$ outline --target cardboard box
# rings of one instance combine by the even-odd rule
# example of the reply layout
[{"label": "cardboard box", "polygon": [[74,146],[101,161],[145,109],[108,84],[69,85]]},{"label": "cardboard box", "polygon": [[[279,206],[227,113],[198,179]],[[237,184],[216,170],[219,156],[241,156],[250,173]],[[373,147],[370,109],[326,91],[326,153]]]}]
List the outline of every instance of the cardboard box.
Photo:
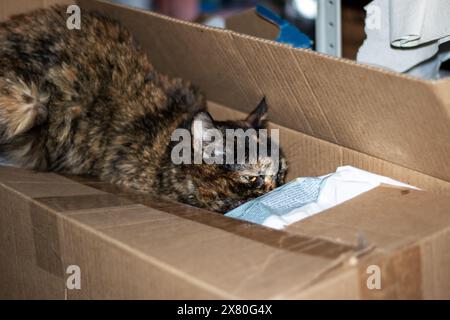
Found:
[{"label": "cardboard box", "polygon": [[[97,10],[118,20],[128,27],[161,72],[188,79],[199,85],[209,96],[211,113],[219,118],[235,117],[249,111],[264,94],[272,108],[270,112],[271,126],[280,128],[281,142],[290,163],[290,177],[319,175],[331,172],[341,165],[352,165],[424,188],[426,192],[381,187],[344,204],[293,225],[282,231],[273,230],[184,205],[135,194],[89,178],[65,177],[52,173],[38,173],[14,168],[0,167],[0,298],[90,299],[131,298],[318,299],[423,299],[450,298],[450,168],[447,164],[450,153],[450,80],[424,81],[304,50],[293,49],[269,40],[274,29],[248,11],[245,24],[236,17],[229,27],[249,34],[210,28],[102,1],[79,0],[83,10]],[[1,1],[1,17],[60,1],[14,1]],[[70,285],[74,273],[70,266],[80,267],[81,290],[73,289]],[[381,289],[369,289],[373,275],[381,271]],[[252,30],[259,30],[258,38],[252,36]]]}]

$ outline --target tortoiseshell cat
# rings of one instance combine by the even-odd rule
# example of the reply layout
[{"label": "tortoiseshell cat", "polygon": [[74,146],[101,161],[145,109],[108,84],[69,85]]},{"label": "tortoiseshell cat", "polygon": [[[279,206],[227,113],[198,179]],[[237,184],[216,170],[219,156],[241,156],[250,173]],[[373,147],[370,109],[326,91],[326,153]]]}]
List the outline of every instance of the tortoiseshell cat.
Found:
[{"label": "tortoiseshell cat", "polygon": [[[162,195],[181,202],[223,213],[282,184],[286,174],[286,163],[281,154],[278,173],[270,176],[250,177],[248,165],[245,169],[238,165],[175,165],[171,160],[171,134],[177,127],[192,130],[194,121],[202,121],[204,128],[259,128],[264,126],[267,107],[264,102],[243,121],[216,122],[207,114],[205,99],[195,88],[179,79],[170,79],[154,70],[146,55],[137,49],[129,32],[118,24],[97,14],[83,13],[82,30],[68,30],[66,26],[66,7],[58,6],[51,9],[43,9],[15,17],[0,25],[0,157],[17,166],[44,171],[53,171],[78,175],[94,175],[105,181],[124,186],[141,192]],[[258,172],[262,164],[258,162],[249,169]]]}]

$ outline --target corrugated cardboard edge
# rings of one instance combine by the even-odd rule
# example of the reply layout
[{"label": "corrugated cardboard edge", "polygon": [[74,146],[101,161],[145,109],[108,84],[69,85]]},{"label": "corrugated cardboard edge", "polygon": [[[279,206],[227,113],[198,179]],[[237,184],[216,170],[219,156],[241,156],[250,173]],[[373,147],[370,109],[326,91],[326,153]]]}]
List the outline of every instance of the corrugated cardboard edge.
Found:
[{"label": "corrugated cardboard edge", "polygon": [[443,85],[447,85],[447,81],[445,79],[441,80],[425,80],[406,74],[398,73],[375,66],[362,64],[355,61],[343,58],[340,58],[328,55],[318,52],[300,48],[293,48],[285,44],[274,41],[275,40],[264,39],[254,36],[226,29],[220,29],[178,19],[152,12],[118,3],[110,3],[105,0],[75,0],[79,5],[89,10],[97,10],[99,5],[108,5],[112,7],[121,8],[134,12],[141,13],[150,16],[195,28],[200,29],[223,33],[228,33],[240,38],[243,38],[258,42],[271,44],[271,45],[296,51],[300,51],[308,55],[319,56],[327,60],[330,60],[351,65],[364,70],[370,70],[377,73],[387,74],[396,78],[400,78],[414,82],[425,84],[435,84],[442,83]]}]

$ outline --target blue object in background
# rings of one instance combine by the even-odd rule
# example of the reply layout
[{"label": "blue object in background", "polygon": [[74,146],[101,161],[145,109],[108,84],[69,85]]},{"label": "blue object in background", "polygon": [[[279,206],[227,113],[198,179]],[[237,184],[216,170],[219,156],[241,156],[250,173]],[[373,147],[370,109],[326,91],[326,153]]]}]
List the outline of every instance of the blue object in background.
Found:
[{"label": "blue object in background", "polygon": [[291,24],[287,21],[283,19],[275,13],[265,7],[258,5],[256,9],[257,14],[266,20],[276,25],[280,28],[280,32],[278,37],[276,41],[287,44],[291,45],[296,48],[312,49],[313,42],[307,35],[301,32],[298,28]]}]

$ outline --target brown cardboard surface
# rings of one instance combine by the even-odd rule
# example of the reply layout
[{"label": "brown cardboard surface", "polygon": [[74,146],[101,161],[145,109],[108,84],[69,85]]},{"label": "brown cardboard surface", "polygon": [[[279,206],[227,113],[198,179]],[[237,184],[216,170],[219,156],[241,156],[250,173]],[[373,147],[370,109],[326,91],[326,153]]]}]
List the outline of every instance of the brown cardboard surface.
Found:
[{"label": "brown cardboard surface", "polygon": [[[65,267],[72,263],[80,265],[85,275],[84,288],[78,297],[99,297],[103,298],[120,297],[141,297],[152,298],[175,297],[268,298],[292,286],[292,278],[280,277],[276,270],[288,272],[303,269],[302,273],[293,274],[297,285],[308,280],[311,274],[327,267],[328,263],[340,255],[339,251],[333,254],[334,247],[342,253],[354,251],[352,247],[338,244],[325,240],[292,236],[220,216],[223,221],[215,220],[215,226],[184,216],[189,215],[189,207],[179,205],[174,209],[183,210],[179,215],[137,204],[110,204],[107,208],[101,199],[103,195],[97,195],[98,203],[95,209],[85,209],[85,204],[80,204],[80,209],[73,207],[63,208],[55,204],[56,199],[64,203],[64,198],[37,198],[32,199],[6,186],[1,183],[2,226],[13,226],[14,232],[9,239],[14,245],[9,247],[14,250],[2,258],[2,264],[15,275],[11,278],[3,278],[9,274],[1,274],[1,283],[9,283],[1,297],[11,297],[10,290],[19,285],[21,290],[17,289],[12,293],[24,298],[41,296],[37,292],[39,286],[46,286],[50,292],[43,297],[62,298],[65,293],[62,287]],[[194,209],[190,215],[203,215],[206,222],[214,214]],[[147,287],[135,277],[146,269]],[[260,233],[273,242],[266,243],[257,239]],[[45,283],[51,279],[55,279],[55,287],[48,287]],[[22,203],[24,208],[17,213],[15,203]],[[14,270],[14,264],[27,269],[22,271]],[[228,223],[241,225],[231,229]],[[35,277],[35,283],[28,284],[31,277]],[[141,260],[145,260],[145,267],[140,267]],[[124,263],[130,269],[120,269]],[[162,287],[153,292],[154,285]],[[2,247],[12,243],[2,242]],[[186,291],[181,291],[186,281]],[[32,267],[40,271],[34,273]]]},{"label": "brown cardboard surface", "polygon": [[[392,163],[381,159],[377,158],[319,139],[304,134],[277,124],[271,123],[270,127],[275,128],[280,130],[280,141],[289,163],[288,179],[293,179],[302,176],[315,176],[328,174],[335,171],[337,167],[342,166],[349,165],[378,174],[390,177],[430,192],[448,194],[450,191],[450,183]],[[212,115],[218,120],[233,119],[241,119],[245,117],[244,113],[210,102],[209,109]]]},{"label": "brown cardboard surface", "polygon": [[429,275],[423,278],[422,285],[425,299],[450,299],[450,283],[449,279],[450,253],[449,247],[450,239],[450,232],[439,233],[422,242],[421,247],[422,254],[421,265],[424,274]]},{"label": "brown cardboard surface", "polygon": [[[450,275],[445,265],[432,263],[433,259],[420,262],[428,254],[436,255],[441,262],[449,258],[445,253],[447,243],[436,235],[449,233],[450,220],[448,216],[450,198],[417,191],[411,192],[389,188],[379,188],[343,205],[296,224],[284,231],[271,230],[204,211],[139,195],[117,194],[123,201],[109,202],[113,195],[107,193],[94,195],[87,201],[88,196],[75,193],[71,196],[32,198],[6,186],[0,172],[0,185],[2,234],[7,240],[2,242],[2,269],[9,271],[0,276],[7,289],[2,293],[2,297],[12,297],[95,298],[202,298],[283,298],[306,297],[306,292],[315,292],[326,283],[330,283],[324,297],[350,297],[350,292],[342,291],[345,286],[343,281],[360,286],[361,268],[366,265],[363,258],[360,265],[349,266],[349,262],[357,253],[357,240],[359,232],[365,234],[369,245],[374,247],[373,263],[386,264],[386,290],[378,294],[390,298],[404,297],[397,292],[404,282],[397,282],[398,259],[406,259],[401,252],[412,245],[423,242],[423,246],[413,258],[419,260],[405,267],[408,272],[415,269],[417,285],[406,298],[422,296],[422,278],[428,286],[430,297],[442,296],[446,287],[434,278],[447,279]],[[64,290],[65,268],[71,264],[79,265],[83,272],[83,290],[68,292]],[[34,183],[42,183],[34,173],[15,168],[22,180],[29,174]],[[351,297],[373,297],[359,288]],[[434,244],[432,253],[425,249],[436,241],[435,236],[441,242],[440,247]],[[47,294],[38,292],[39,286],[46,286]],[[421,266],[432,273],[424,274]],[[49,180],[45,175],[41,175],[44,182]]]},{"label": "brown cardboard surface", "polygon": [[[103,2],[81,0],[82,7],[100,10],[127,25],[161,71],[190,79],[202,87],[210,99],[233,109],[211,103],[211,111],[216,117],[234,116],[250,111],[263,95],[267,96],[271,109],[272,127],[280,129],[282,145],[290,161],[290,177],[325,174],[335,170],[337,166],[349,164],[407,182],[433,192],[409,191],[382,187],[281,231],[272,230],[186,206],[132,193],[89,178],[69,177],[10,168],[0,169],[0,298],[56,298],[60,299],[115,298],[346,298],[350,299],[365,298],[448,298],[450,294],[449,246],[450,222],[450,170],[446,164],[450,149],[448,140],[449,124],[448,81],[426,82],[301,50],[291,49],[279,44],[228,31],[209,28]],[[1,1],[2,17],[51,3],[49,1],[15,1]],[[380,265],[383,276],[383,289],[376,292],[367,290],[365,270],[370,263]],[[82,291],[67,290],[65,284],[67,265],[79,265],[82,272]],[[361,237],[367,242],[362,248]]]},{"label": "brown cardboard surface", "polygon": [[[445,180],[450,180],[450,168],[446,165],[450,155],[450,126],[448,105],[443,103],[439,92],[448,87],[448,81],[436,82],[425,81],[371,67],[360,65],[348,60],[334,58],[309,51],[291,48],[268,40],[255,38],[225,30],[214,29],[173,19],[134,9],[126,9],[99,1],[89,1],[81,0],[81,4],[86,8],[101,10],[120,20],[133,32],[156,66],[163,72],[192,80],[206,92],[210,100],[247,112],[253,108],[262,96],[266,96],[272,107],[271,117],[276,123],[336,144]],[[164,33],[171,37],[160,37]]]},{"label": "brown cardboard surface", "polygon": [[[378,256],[372,257],[367,257],[359,266],[360,282],[360,294],[362,299],[399,299],[403,300],[408,299],[412,300],[423,299],[423,292],[422,287],[423,279],[429,277],[421,271],[421,252],[419,247],[413,246],[401,250],[395,253],[382,257]],[[383,290],[369,290],[367,284],[367,267],[371,265],[377,265],[380,269],[383,276],[381,286],[384,287]]]},{"label": "brown cardboard surface", "polygon": [[[431,236],[440,230],[445,230],[450,227],[450,207],[449,198],[424,192],[389,188],[380,188],[364,194],[348,202],[298,223],[288,227],[287,231],[296,230],[303,234],[313,236],[320,236],[324,238],[339,239],[344,243],[351,244],[357,239],[359,234],[363,234],[368,242],[386,250],[393,250]],[[427,213],[433,212],[432,220]],[[351,225],[347,221],[352,221]]]}]

